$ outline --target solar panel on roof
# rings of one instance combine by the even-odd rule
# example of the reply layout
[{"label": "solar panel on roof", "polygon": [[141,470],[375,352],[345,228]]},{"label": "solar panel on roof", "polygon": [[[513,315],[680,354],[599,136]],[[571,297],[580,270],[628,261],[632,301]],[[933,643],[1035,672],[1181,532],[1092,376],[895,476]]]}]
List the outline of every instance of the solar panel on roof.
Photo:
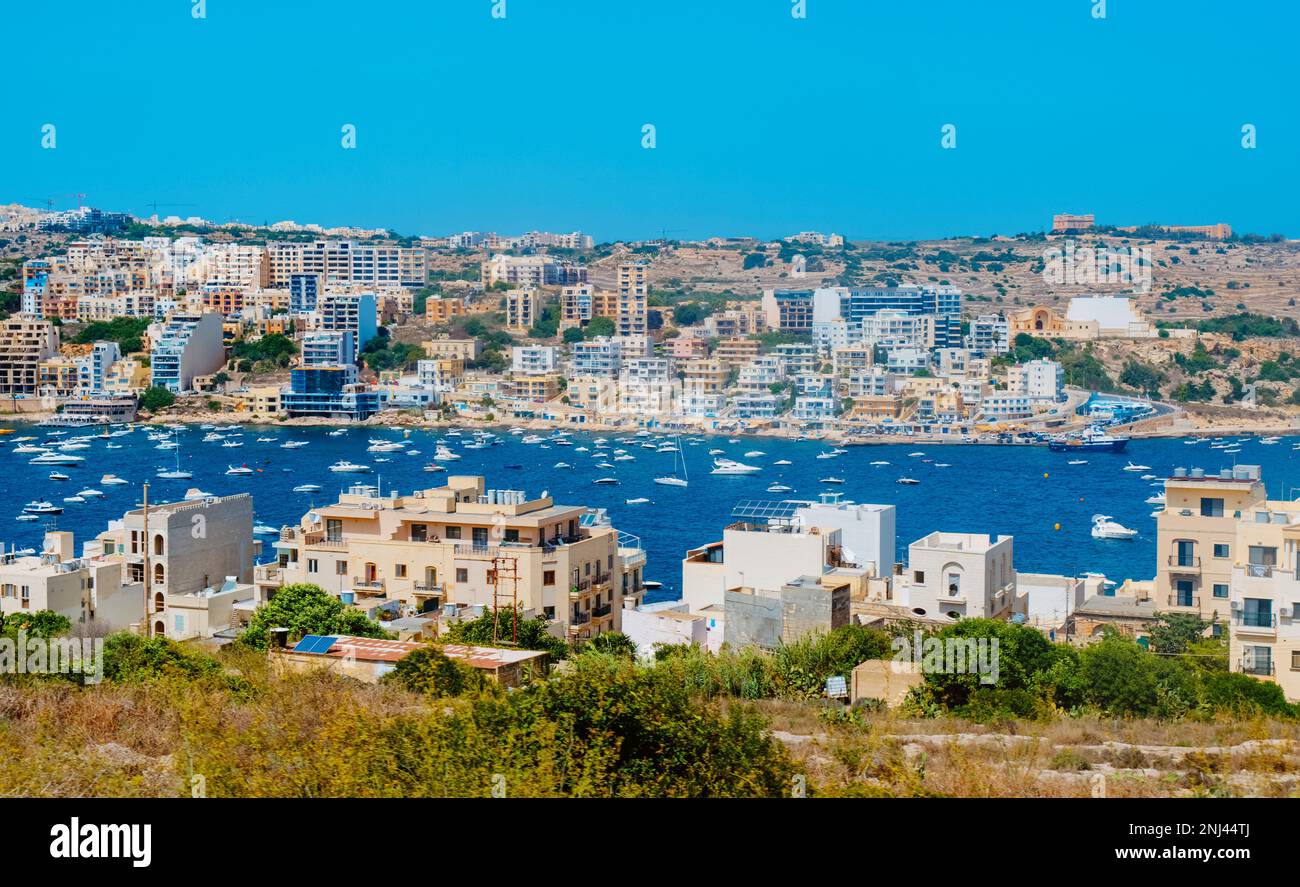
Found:
[{"label": "solar panel on roof", "polygon": [[803,503],[787,500],[742,500],[733,508],[732,516],[741,519],[770,521],[775,520],[788,520],[792,518]]},{"label": "solar panel on roof", "polygon": [[328,651],[334,645],[334,638],[329,636],[307,635],[302,638],[294,648],[294,652],[313,654],[322,654]]}]

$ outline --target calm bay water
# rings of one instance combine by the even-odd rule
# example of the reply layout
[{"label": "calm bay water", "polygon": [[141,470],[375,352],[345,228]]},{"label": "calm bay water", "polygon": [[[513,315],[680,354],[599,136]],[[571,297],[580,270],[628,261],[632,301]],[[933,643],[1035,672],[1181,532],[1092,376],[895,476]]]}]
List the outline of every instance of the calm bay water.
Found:
[{"label": "calm bay water", "polygon": [[[490,488],[521,489],[533,497],[546,491],[559,502],[607,508],[617,528],[641,537],[649,559],[645,577],[664,582],[654,600],[678,597],[681,558],[687,550],[720,538],[737,502],[747,499],[812,499],[829,489],[852,501],[895,504],[900,560],[908,543],[936,530],[1014,535],[1016,568],[1028,572],[1101,571],[1114,580],[1152,577],[1156,564],[1154,507],[1144,500],[1160,490],[1141,474],[1167,475],[1178,465],[1216,471],[1235,462],[1261,465],[1271,498],[1293,498],[1300,493],[1300,438],[1285,438],[1274,446],[1247,438],[1236,455],[1211,449],[1209,441],[1186,446],[1181,439],[1132,441],[1124,454],[1085,454],[1087,465],[1070,466],[1071,456],[1025,446],[893,445],[855,446],[838,458],[817,459],[825,444],[778,439],[705,437],[698,445],[681,438],[691,485],[685,489],[654,484],[652,478],[673,472],[674,457],[607,434],[607,460],[620,447],[636,458],[598,469],[593,434],[572,434],[573,446],[521,443],[519,438],[502,432],[500,446],[468,450],[469,431],[446,439],[462,459],[445,463],[449,474],[482,474]],[[109,440],[94,438],[79,467],[30,465],[34,455],[11,453],[13,437],[31,435],[46,441],[50,429],[16,425],[17,433],[0,442],[0,491],[7,509],[0,509],[0,538],[8,548],[38,548],[46,529],[73,530],[78,547],[142,500],[140,483],[150,481],[151,502],[179,500],[190,486],[217,495],[251,492],[257,521],[274,526],[297,522],[313,506],[332,502],[340,490],[354,483],[381,483],[384,490],[406,491],[440,485],[447,474],[424,472],[444,431],[350,428],[335,438],[324,428],[244,426],[238,449],[201,441],[208,430],[192,427],[178,433],[180,464],[195,473],[192,481],[155,478],[158,467],[175,465],[174,451],[157,451],[144,430]],[[1103,513],[1140,532],[1134,540],[1093,540],[1089,533],[1092,514]],[[764,470],[753,476],[713,476],[710,449]],[[25,503],[38,498],[64,506],[64,513],[34,522],[15,522]],[[404,440],[420,454],[366,452],[371,439]],[[369,475],[338,474],[327,467],[343,458],[372,466]],[[106,494],[83,504],[61,502],[86,487]],[[226,476],[228,465],[246,465],[257,472],[250,476]],[[131,483],[119,486],[101,485],[100,476],[111,472]],[[295,485],[321,484],[320,493],[293,493]],[[795,492],[766,493],[774,482],[793,487]],[[620,485],[594,485],[594,478],[617,476]],[[308,446],[287,450],[279,445],[288,440],[308,441]],[[1150,466],[1150,472],[1125,472],[1128,462]],[[844,479],[842,486],[819,483],[827,475]],[[903,475],[921,481],[912,487],[895,483]],[[70,475],[68,482],[48,479],[52,471]],[[70,430],[61,439],[98,432]],[[644,497],[651,502],[629,505],[625,500]]]}]

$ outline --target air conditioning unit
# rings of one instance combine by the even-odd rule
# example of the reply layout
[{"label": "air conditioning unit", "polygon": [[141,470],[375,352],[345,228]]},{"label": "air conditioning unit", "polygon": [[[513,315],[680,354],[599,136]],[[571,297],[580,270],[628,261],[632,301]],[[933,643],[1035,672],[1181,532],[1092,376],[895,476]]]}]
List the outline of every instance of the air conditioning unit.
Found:
[{"label": "air conditioning unit", "polygon": [[1291,619],[1291,608],[1287,607],[1283,607],[1279,609],[1279,617],[1283,619]]},{"label": "air conditioning unit", "polygon": [[1241,600],[1232,600],[1230,603],[1230,609],[1234,611],[1241,609]]}]

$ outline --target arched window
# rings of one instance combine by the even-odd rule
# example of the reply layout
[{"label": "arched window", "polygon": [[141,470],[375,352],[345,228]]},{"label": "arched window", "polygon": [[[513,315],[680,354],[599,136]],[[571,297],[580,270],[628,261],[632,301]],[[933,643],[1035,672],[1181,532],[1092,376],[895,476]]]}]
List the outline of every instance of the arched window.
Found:
[{"label": "arched window", "polygon": [[163,621],[159,620],[154,624],[154,636],[159,637],[165,637],[165,625]]},{"label": "arched window", "polygon": [[157,534],[154,538],[154,555],[164,555],[164,538],[162,534]]},{"label": "arched window", "polygon": [[165,609],[165,595],[161,592],[157,592],[154,597],[155,611],[157,613],[162,613]]},{"label": "arched window", "polygon": [[155,584],[163,584],[165,580],[165,572],[164,565],[160,563],[154,565],[154,580]]}]

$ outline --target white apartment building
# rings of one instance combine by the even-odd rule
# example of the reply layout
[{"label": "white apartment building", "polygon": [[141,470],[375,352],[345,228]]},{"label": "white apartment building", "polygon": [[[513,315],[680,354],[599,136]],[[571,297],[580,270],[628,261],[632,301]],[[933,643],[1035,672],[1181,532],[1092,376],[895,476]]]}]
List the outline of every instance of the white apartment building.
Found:
[{"label": "white apartment building", "polygon": [[617,272],[617,311],[616,326],[617,334],[621,336],[645,336],[648,332],[649,265],[644,260],[619,264]]},{"label": "white apartment building", "polygon": [[1040,358],[1029,362],[1008,367],[1007,387],[1010,393],[1024,395],[1033,403],[1037,404],[1058,402],[1064,399],[1064,370],[1060,363],[1044,358]]},{"label": "white apartment building", "polygon": [[909,545],[907,569],[896,588],[896,597],[919,616],[947,616],[951,618],[1009,618],[1016,607],[1016,575],[1013,558],[1013,537],[936,531]]},{"label": "white apartment building", "polygon": [[512,373],[523,375],[545,375],[556,371],[559,361],[559,349],[553,346],[544,346],[530,345],[512,347]]},{"label": "white apartment building", "polygon": [[600,337],[592,340],[575,343],[572,347],[570,362],[571,375],[578,377],[618,377],[621,371],[622,359],[622,344],[618,340],[607,337]]}]

